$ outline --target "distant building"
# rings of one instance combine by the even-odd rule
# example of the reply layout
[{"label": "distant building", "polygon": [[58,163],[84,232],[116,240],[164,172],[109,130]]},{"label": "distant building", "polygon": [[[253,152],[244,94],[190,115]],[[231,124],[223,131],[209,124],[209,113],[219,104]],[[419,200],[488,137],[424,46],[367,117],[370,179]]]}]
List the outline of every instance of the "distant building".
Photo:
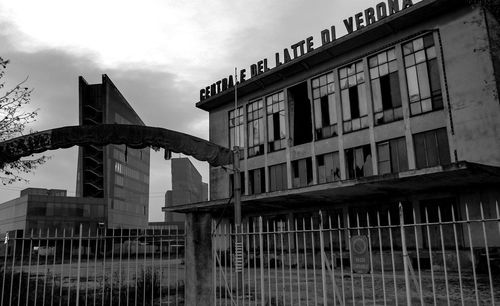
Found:
[{"label": "distant building", "polygon": [[[105,207],[103,215],[106,227],[111,228],[121,227],[125,228],[146,227],[148,219],[149,191],[149,173],[150,153],[149,148],[141,149],[132,149],[124,145],[109,145],[102,147],[90,145],[79,147],[76,194],[80,197],[104,199]],[[79,77],[79,125],[116,124],[125,124],[144,125],[143,122],[112,82],[106,75],[102,75],[102,84],[87,84],[83,77]]]},{"label": "distant building", "polygon": [[34,188],[28,188],[20,191],[20,197],[0,204],[0,233],[13,232],[11,231],[22,230],[26,234],[33,232],[33,236],[40,235],[45,236],[48,230],[52,236],[56,229],[61,236],[64,230],[67,236],[79,232],[80,224],[83,226],[83,233],[88,233],[90,228],[91,233],[95,233],[100,224],[105,221],[104,216],[105,200],[97,198],[70,197],[66,196],[66,190]]},{"label": "distant building", "polygon": [[[203,182],[201,175],[188,158],[172,158],[171,164],[172,190],[167,191],[165,195],[165,207],[170,207],[178,205],[200,202],[208,200],[208,184]],[[169,224],[179,223],[183,225],[185,219],[184,214],[165,212],[165,222]]]}]

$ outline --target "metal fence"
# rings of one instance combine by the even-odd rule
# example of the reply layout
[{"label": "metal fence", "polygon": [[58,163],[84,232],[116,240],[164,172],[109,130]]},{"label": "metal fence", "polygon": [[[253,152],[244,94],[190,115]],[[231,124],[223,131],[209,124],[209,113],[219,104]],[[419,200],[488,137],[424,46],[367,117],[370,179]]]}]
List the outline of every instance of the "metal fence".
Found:
[{"label": "metal fence", "polygon": [[148,230],[111,229],[94,232],[83,230],[81,226],[79,231],[42,231],[26,233],[19,231],[7,234],[0,248],[0,305],[164,305],[184,305],[184,252],[185,238],[184,233],[177,230],[162,229]]},{"label": "metal fence", "polygon": [[214,224],[213,231],[214,305],[429,305],[500,305],[500,217],[498,202],[491,205],[464,205],[459,209],[453,205],[432,205],[404,211],[401,202],[392,209],[357,212],[350,211],[337,214],[322,212],[311,217],[279,220],[260,217],[236,230],[231,226]]}]

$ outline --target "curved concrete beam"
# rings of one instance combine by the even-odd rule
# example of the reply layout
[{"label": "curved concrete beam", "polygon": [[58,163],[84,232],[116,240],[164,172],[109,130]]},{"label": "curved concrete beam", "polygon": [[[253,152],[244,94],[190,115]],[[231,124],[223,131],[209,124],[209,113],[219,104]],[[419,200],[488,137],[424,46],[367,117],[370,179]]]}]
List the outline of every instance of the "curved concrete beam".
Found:
[{"label": "curved concrete beam", "polygon": [[213,166],[219,166],[231,164],[233,159],[232,153],[229,149],[194,136],[162,128],[136,125],[102,124],[89,126],[69,126],[52,129],[18,137],[0,143],[0,168],[5,163],[12,162],[35,153],[40,153],[45,151],[71,147],[76,145],[80,146],[93,145],[101,146],[111,144],[124,144],[132,148],[159,147],[175,152],[191,156],[202,161],[206,161]]}]

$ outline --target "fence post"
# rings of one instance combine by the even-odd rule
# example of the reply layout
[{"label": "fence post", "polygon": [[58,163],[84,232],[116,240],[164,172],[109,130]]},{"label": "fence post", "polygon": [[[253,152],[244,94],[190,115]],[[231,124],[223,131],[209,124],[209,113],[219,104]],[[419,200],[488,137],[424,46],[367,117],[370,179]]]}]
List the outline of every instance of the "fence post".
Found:
[{"label": "fence post", "polygon": [[401,232],[402,249],[403,257],[404,272],[405,280],[406,293],[407,305],[411,305],[411,289],[410,285],[409,268],[409,257],[407,252],[406,241],[404,225],[404,221],[403,208],[401,202],[399,204],[400,228]]},{"label": "fence post", "polygon": [[185,258],[186,262],[185,269],[186,276],[185,289],[185,297],[186,305],[194,306],[203,305],[213,305],[214,301],[214,293],[212,281],[213,279],[212,247],[211,224],[212,219],[210,213],[203,213],[190,213],[186,214],[186,237]]}]

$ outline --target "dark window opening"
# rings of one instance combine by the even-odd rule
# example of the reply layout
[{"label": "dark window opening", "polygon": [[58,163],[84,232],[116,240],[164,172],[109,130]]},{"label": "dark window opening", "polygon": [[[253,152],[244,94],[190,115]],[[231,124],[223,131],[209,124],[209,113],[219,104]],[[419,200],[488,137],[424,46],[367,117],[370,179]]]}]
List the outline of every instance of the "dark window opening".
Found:
[{"label": "dark window opening", "polygon": [[302,187],[310,185],[313,181],[312,174],[312,160],[310,157],[308,158],[292,161],[292,167],[293,171],[292,186],[293,188]]},{"label": "dark window opening", "polygon": [[257,194],[264,193],[265,191],[265,170],[264,168],[260,168],[258,169],[250,170],[249,173],[249,194]]},{"label": "dark window opening", "polygon": [[349,90],[349,100],[350,104],[351,118],[360,118],[359,101],[358,92],[357,87],[350,87]]},{"label": "dark window opening", "polygon": [[363,145],[365,146],[358,147],[345,150],[346,166],[347,179],[353,179],[373,175],[373,171],[371,150],[370,145]]},{"label": "dark window opening", "polygon": [[404,137],[400,137],[402,138],[392,139],[392,140],[377,144],[378,160],[378,172],[380,175],[390,173],[396,173],[408,170],[408,161],[407,156],[406,141]]},{"label": "dark window opening", "polygon": [[317,156],[318,181],[318,183],[323,183],[336,181],[341,179],[340,167],[339,154],[338,152],[332,152],[334,153],[329,153]]},{"label": "dark window opening", "polygon": [[284,93],[280,92],[267,97],[266,98],[267,122],[268,152],[273,152],[279,150],[284,149],[286,144],[285,119],[285,114]]},{"label": "dark window opening", "polygon": [[290,130],[292,137],[294,146],[306,143],[312,141],[312,131],[311,108],[307,93],[307,84],[305,82],[290,88],[289,87],[288,94]]},{"label": "dark window opening", "polygon": [[288,188],[287,185],[287,172],[286,163],[275,165],[269,167],[269,191],[272,192],[272,191],[285,190]]},{"label": "dark window opening", "polygon": [[416,165],[418,169],[440,165],[446,165],[451,163],[451,159],[450,154],[448,141],[446,128],[442,128],[440,129],[434,130],[416,134],[414,136],[414,142],[416,161]]}]

